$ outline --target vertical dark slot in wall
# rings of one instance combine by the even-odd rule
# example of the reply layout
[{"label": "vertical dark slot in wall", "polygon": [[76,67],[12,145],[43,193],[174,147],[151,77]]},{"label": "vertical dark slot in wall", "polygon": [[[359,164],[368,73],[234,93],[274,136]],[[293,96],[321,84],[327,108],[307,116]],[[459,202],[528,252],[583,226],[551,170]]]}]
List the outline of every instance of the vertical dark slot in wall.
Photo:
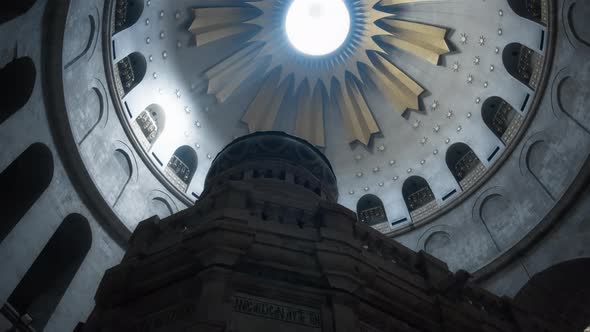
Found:
[{"label": "vertical dark slot in wall", "polygon": [[0,175],[0,210],[2,214],[0,221],[0,242],[5,238],[42,194],[47,188],[52,180],[54,167],[52,154],[48,147],[41,143],[35,143],[30,146],[9,165]]},{"label": "vertical dark slot in wall", "polygon": [[37,330],[43,330],[77,272],[91,246],[92,236],[88,221],[83,216],[76,214],[71,214],[64,219],[25,275],[8,299],[9,303],[22,315],[26,313],[33,317],[32,326]]},{"label": "vertical dark slot in wall", "polygon": [[2,91],[2,98],[0,101],[0,124],[6,120],[24,106],[30,98],[35,85],[36,75],[36,70],[33,61],[28,57],[22,57],[12,61],[0,69],[0,91]]}]

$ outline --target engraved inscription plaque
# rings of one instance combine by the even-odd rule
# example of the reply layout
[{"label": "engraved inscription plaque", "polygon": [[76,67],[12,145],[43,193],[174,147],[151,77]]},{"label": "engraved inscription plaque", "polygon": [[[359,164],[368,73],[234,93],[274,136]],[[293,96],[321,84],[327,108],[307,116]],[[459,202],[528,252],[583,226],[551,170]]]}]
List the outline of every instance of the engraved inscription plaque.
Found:
[{"label": "engraved inscription plaque", "polygon": [[244,294],[237,294],[232,297],[232,325],[235,331],[249,331],[258,330],[263,331],[270,330],[290,332],[309,331],[321,331],[321,317],[319,309],[296,305],[292,304],[253,296]]},{"label": "engraved inscription plaque", "polygon": [[360,332],[381,332],[381,330],[377,329],[366,323],[361,321],[360,324]]}]

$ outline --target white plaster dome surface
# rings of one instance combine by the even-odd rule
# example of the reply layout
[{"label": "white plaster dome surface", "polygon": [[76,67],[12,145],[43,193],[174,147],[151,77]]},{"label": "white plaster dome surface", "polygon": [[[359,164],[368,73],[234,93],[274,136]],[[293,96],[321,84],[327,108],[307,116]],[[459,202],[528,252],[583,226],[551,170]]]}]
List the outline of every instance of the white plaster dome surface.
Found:
[{"label": "white plaster dome surface", "polygon": [[[393,1],[367,0],[248,0],[238,7],[230,2],[218,5],[208,0],[149,1],[134,20],[125,20],[127,28],[112,34],[114,76],[126,78],[124,58],[133,55],[145,59],[138,64],[131,90],[119,96],[123,113],[136,139],[146,142],[141,113],[151,105],[160,105],[162,116],[154,120],[158,129],[142,149],[155,174],[175,188],[174,195],[189,204],[201,195],[205,177],[214,156],[235,138],[257,131],[278,130],[315,142],[331,162],[338,179],[339,203],[353,210],[365,195],[374,195],[384,203],[386,219],[374,227],[387,234],[398,234],[434,220],[451,209],[460,197],[467,197],[484,182],[510,151],[526,124],[536,99],[536,88],[516,79],[506,67],[503,56],[521,45],[531,50],[530,63],[541,70],[549,34],[547,25],[524,18],[511,11],[505,0],[437,2],[415,0]],[[179,147],[191,148],[193,156],[187,184],[179,186],[168,167]],[[499,120],[486,115],[493,105],[503,105]],[[344,18],[344,25],[332,21]],[[422,191],[425,182],[431,190]],[[297,37],[305,44],[297,45]]]},{"label": "white plaster dome surface", "polygon": [[313,56],[319,56],[331,53],[339,48],[344,42],[348,35],[350,27],[350,16],[345,3],[341,0],[295,0],[289,7],[287,12],[285,25],[287,36],[292,46],[302,53]]}]

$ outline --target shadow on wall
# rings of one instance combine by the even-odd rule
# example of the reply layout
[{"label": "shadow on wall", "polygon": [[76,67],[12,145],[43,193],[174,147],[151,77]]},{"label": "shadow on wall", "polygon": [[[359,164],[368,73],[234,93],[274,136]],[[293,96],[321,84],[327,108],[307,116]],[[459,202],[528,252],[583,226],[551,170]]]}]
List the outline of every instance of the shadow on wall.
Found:
[{"label": "shadow on wall", "polygon": [[564,332],[583,332],[590,324],[590,258],[581,258],[557,264],[533,276],[514,298],[515,304],[542,317],[561,317],[566,321],[570,322],[572,329]]}]

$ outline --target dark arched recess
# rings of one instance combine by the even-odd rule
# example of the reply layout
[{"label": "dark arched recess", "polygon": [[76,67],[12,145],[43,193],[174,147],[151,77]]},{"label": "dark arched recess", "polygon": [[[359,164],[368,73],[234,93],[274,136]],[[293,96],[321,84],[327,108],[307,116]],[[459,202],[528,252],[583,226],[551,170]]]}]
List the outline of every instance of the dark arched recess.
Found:
[{"label": "dark arched recess", "polygon": [[72,214],[66,217],[50,239],[16,288],[9,297],[7,302],[21,315],[28,314],[32,319],[32,327],[41,332],[50,318],[70,284],[91,247],[92,235],[87,219],[78,214]]},{"label": "dark arched recess", "polygon": [[504,48],[502,55],[503,63],[508,73],[518,80],[532,89],[535,90],[537,87],[541,78],[541,73],[543,66],[543,56],[531,49],[519,43],[511,43]]},{"label": "dark arched recess", "polygon": [[54,170],[53,156],[48,147],[41,143],[35,143],[30,146],[9,165],[0,175],[0,210],[2,214],[2,218],[0,218],[0,243],[17,224],[30,208],[47,188],[51,182]]},{"label": "dark arched recess", "polygon": [[473,151],[467,144],[459,142],[451,145],[447,151],[445,158],[447,166],[463,190],[466,190],[472,186],[483,172],[483,164]]},{"label": "dark arched recess", "polygon": [[413,219],[419,219],[429,212],[431,205],[436,204],[436,201],[433,193],[428,183],[424,178],[417,176],[412,176],[405,180],[402,189],[402,194],[406,205]]},{"label": "dark arched recess", "polygon": [[135,88],[144,78],[147,68],[147,62],[144,56],[138,52],[134,52],[119,61],[116,66],[118,73],[119,81],[117,82],[119,87],[119,94],[123,97]]},{"label": "dark arched recess", "polygon": [[24,106],[30,98],[34,88],[36,79],[36,69],[32,60],[28,57],[22,57],[12,61],[0,69],[0,91],[2,91],[2,97],[0,100],[0,124]]},{"label": "dark arched recess", "polygon": [[520,16],[538,23],[547,24],[547,8],[543,8],[543,0],[508,0],[508,4],[515,13]]},{"label": "dark arched recess", "polygon": [[357,204],[357,213],[359,221],[371,225],[379,224],[388,220],[386,214],[383,203],[379,197],[375,195],[371,194],[367,194],[360,198]]},{"label": "dark arched recess", "polygon": [[491,131],[506,145],[515,137],[523,121],[523,117],[513,109],[511,105],[501,98],[496,96],[488,98],[483,104],[482,109],[482,117],[484,122]]},{"label": "dark arched recess", "polygon": [[114,23],[115,33],[119,32],[130,27],[138,21],[143,11],[144,7],[144,1],[140,0],[117,0],[115,6],[115,18]]},{"label": "dark arched recess", "polygon": [[165,170],[165,173],[168,179],[172,181],[175,186],[180,190],[184,192],[186,191],[196,171],[198,162],[195,150],[189,146],[185,145],[177,148],[170,160]]}]

